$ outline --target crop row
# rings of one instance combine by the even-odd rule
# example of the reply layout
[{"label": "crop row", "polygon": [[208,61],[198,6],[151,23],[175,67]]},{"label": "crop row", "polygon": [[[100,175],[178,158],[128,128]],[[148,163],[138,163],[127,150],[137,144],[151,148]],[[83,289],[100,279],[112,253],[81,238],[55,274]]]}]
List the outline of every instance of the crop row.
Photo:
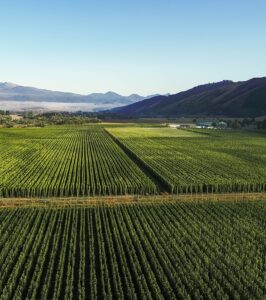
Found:
[{"label": "crop row", "polygon": [[[58,136],[53,132],[58,129],[51,129],[52,133],[49,139],[49,130],[45,129],[37,129],[37,138],[29,134],[23,139],[20,135],[17,137],[13,135],[0,139],[0,196],[5,197],[17,197],[78,196],[95,195],[142,194],[147,193],[152,194],[156,192],[156,187],[153,183],[127,156],[120,148],[100,126],[88,126],[84,128],[80,127],[65,128],[65,131],[60,128],[58,132]],[[39,138],[39,130],[46,130],[46,137]]]},{"label": "crop row", "polygon": [[131,128],[128,132],[123,128],[108,128],[108,131],[126,152],[132,157],[137,160],[151,172],[166,188],[170,193],[234,192],[261,192],[266,190],[266,143],[265,136],[230,132],[221,132],[209,134],[198,132],[189,132],[195,136],[185,137],[183,133],[179,137],[177,132],[176,135],[168,136],[165,130],[157,134],[155,129],[150,129],[151,133],[149,137],[146,128],[142,138],[141,128]]},{"label": "crop row", "polygon": [[207,203],[143,204],[78,208],[52,209],[5,209],[0,211],[0,299],[160,299],[263,299],[266,292],[265,274],[266,270],[265,257],[266,235],[266,201],[250,203],[246,202]]}]

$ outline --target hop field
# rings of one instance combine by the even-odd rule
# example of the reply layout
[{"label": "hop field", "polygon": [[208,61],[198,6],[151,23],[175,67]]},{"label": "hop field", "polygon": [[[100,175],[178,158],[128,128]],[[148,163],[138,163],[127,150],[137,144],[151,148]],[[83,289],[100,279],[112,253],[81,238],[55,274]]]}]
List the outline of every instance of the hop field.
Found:
[{"label": "hop field", "polygon": [[160,193],[181,194],[196,193],[264,192],[266,188],[266,137],[265,133],[210,130],[180,130],[144,125],[102,124],[104,125],[70,126],[52,126],[43,128],[11,129],[0,129],[0,197],[13,198],[82,197],[115,195],[152,195]]},{"label": "hop field", "polygon": [[156,204],[142,204],[107,206],[60,208],[55,209],[35,208],[4,209],[0,210],[0,299],[183,299],[264,299],[266,292],[266,200],[251,202],[187,202]]},{"label": "hop field", "polygon": [[133,163],[121,149],[100,126],[86,126],[37,128],[21,129],[0,129],[0,196],[5,197],[48,197],[110,195],[156,193],[156,185],[143,173],[137,165]]},{"label": "hop field", "polygon": [[234,192],[261,192],[266,190],[266,137],[265,133],[244,132],[215,130],[185,130],[150,128],[122,127],[109,127],[107,130],[127,153],[150,171],[165,187],[168,192],[173,193]]}]

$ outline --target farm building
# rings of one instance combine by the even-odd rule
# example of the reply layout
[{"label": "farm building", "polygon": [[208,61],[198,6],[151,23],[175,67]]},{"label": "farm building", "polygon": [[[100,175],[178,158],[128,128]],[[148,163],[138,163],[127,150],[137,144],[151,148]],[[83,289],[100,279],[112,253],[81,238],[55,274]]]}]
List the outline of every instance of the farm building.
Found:
[{"label": "farm building", "polygon": [[227,128],[227,124],[228,123],[222,121],[218,122],[217,127],[223,129],[223,128]]},{"label": "farm building", "polygon": [[191,124],[168,124],[168,127],[173,128],[190,128],[191,126]]},{"label": "farm building", "polygon": [[201,120],[197,120],[196,123],[197,128],[213,128],[213,123],[215,123],[215,121],[211,120],[212,121]]},{"label": "farm building", "polygon": [[227,128],[227,123],[223,121],[219,121],[214,119],[212,120],[197,120],[196,123],[196,127],[199,128],[218,128],[222,129],[223,128]]},{"label": "farm building", "polygon": [[179,127],[179,124],[168,124],[168,127],[172,128],[176,128]]}]

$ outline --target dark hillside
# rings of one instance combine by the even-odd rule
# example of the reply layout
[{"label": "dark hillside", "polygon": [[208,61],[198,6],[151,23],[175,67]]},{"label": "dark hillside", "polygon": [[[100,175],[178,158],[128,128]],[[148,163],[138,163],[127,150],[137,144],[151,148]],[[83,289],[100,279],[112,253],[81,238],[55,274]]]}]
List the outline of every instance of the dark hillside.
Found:
[{"label": "dark hillside", "polygon": [[149,117],[166,116],[217,116],[240,117],[256,117],[266,115],[266,77],[262,78],[255,78],[247,81],[241,82],[223,81],[216,83],[201,85],[193,88],[189,90],[168,96],[159,96],[144,100],[133,104],[118,108],[116,108],[112,111],[114,112],[131,116],[145,116]]}]

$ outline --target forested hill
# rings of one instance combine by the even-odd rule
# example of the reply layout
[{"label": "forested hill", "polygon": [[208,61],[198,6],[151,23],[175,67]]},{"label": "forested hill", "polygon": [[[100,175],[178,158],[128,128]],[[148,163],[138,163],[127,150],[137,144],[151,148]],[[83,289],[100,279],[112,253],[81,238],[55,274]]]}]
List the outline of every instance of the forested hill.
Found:
[{"label": "forested hill", "polygon": [[251,117],[266,116],[266,77],[261,78],[254,78],[244,82],[223,81],[216,83],[207,84],[198,86],[186,91],[167,96],[159,96],[148,99],[126,106],[113,109],[112,112],[115,112],[119,114],[131,116],[146,116],[150,117],[167,116],[217,116],[240,117]]}]

